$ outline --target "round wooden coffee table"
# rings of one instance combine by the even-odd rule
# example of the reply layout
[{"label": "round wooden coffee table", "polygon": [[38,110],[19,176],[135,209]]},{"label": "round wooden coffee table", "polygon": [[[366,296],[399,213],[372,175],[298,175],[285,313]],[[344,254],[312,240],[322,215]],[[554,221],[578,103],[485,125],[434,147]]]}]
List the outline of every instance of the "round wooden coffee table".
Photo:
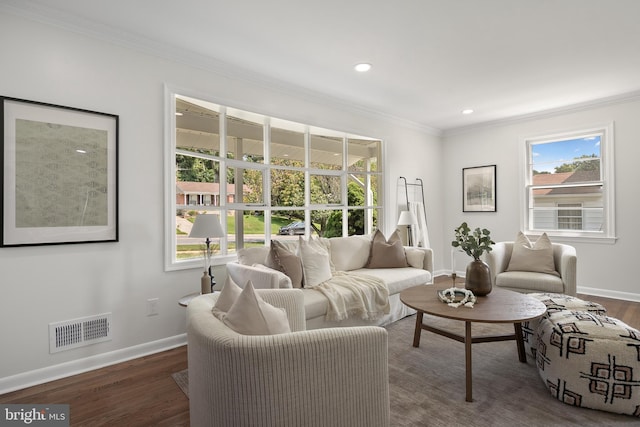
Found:
[{"label": "round wooden coffee table", "polygon": [[[455,308],[449,306],[438,298],[437,291],[447,287],[428,285],[421,285],[401,291],[400,298],[403,303],[417,311],[416,321],[413,344],[414,348],[419,346],[422,329],[465,343],[466,376],[466,401],[472,402],[472,359],[471,344],[477,343],[512,340],[516,340],[518,354],[520,362],[526,363],[526,358],[521,327],[521,322],[537,318],[545,313],[546,307],[542,302],[523,294],[494,287],[491,293],[483,297],[478,297],[473,308],[461,307]],[[514,323],[514,334],[483,336],[472,337],[471,326],[472,322],[491,323]],[[465,336],[449,332],[423,323],[423,317],[425,313],[436,316],[465,322]]]}]

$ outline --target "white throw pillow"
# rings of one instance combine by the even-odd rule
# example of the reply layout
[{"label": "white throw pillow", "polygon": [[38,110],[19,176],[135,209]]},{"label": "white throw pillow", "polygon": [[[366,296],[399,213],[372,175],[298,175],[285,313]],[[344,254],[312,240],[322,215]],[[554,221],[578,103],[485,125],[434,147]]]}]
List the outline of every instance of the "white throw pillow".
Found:
[{"label": "white throw pillow", "polygon": [[336,268],[333,261],[331,254],[331,240],[327,238],[310,236],[310,242],[318,245],[326,251],[329,255],[329,263],[332,275],[336,272]]},{"label": "white throw pillow", "polygon": [[371,246],[371,236],[355,235],[347,237],[336,237],[331,239],[331,258],[336,270],[341,271],[349,271],[364,268],[368,260]]},{"label": "white throw pillow", "polygon": [[330,256],[324,245],[318,241],[306,241],[300,236],[299,240],[298,255],[302,261],[305,288],[310,288],[328,280],[332,277],[332,273],[330,263]]},{"label": "white throw pillow", "polygon": [[222,315],[228,311],[235,302],[243,290],[228,276],[227,277],[220,294],[212,310],[213,314],[220,319]]},{"label": "white throw pillow", "polygon": [[553,247],[551,242],[546,233],[543,233],[533,245],[524,233],[519,232],[514,242],[511,256],[508,267],[505,271],[524,271],[545,273],[560,276],[556,269],[553,254]]},{"label": "white throw pillow", "polygon": [[414,248],[405,248],[406,258],[408,263],[411,267],[418,268],[422,269],[424,262],[425,252],[422,250]]},{"label": "white throw pillow", "polygon": [[223,322],[237,333],[245,335],[269,335],[287,333],[291,332],[285,309],[277,308],[265,302],[261,297],[256,294],[252,282],[248,281],[241,293],[223,318]]}]

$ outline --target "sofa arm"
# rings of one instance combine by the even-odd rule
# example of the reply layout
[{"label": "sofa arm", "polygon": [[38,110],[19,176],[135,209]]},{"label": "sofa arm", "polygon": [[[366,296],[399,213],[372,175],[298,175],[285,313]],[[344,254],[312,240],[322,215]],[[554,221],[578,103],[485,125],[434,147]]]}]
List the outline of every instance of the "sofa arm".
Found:
[{"label": "sofa arm", "polygon": [[[288,321],[292,332],[302,331],[306,330],[306,315],[304,303],[304,296],[302,290],[298,289],[256,289],[256,294],[260,296],[264,301],[276,307],[284,309],[287,314]],[[212,310],[221,293],[215,293],[202,295],[190,301],[188,307],[188,313],[200,311],[209,314]]]},{"label": "sofa arm", "polygon": [[269,336],[244,336],[231,333],[212,334],[210,321],[194,318],[188,324],[188,346],[190,413],[192,425],[275,426],[299,426],[308,424],[334,426],[388,426],[390,417],[388,375],[387,330],[377,327],[356,327],[332,328]]},{"label": "sofa arm", "polygon": [[556,266],[564,285],[564,294],[572,296],[576,296],[577,292],[577,257],[575,248],[573,246],[561,244],[554,244],[554,254]]},{"label": "sofa arm", "polygon": [[283,287],[291,288],[292,286],[289,278],[288,286],[281,286],[280,281],[281,273],[277,271],[267,268],[260,268],[242,264],[235,262],[231,262],[226,264],[227,273],[236,284],[241,287],[244,287],[248,280],[251,280],[254,288],[259,289],[271,288],[276,289]]},{"label": "sofa arm", "polygon": [[420,250],[424,252],[423,269],[429,271],[433,281],[434,273],[434,267],[433,250],[430,248],[407,246],[404,248],[415,250]]},{"label": "sofa arm", "polygon": [[484,260],[489,266],[493,285],[495,286],[496,282],[496,276],[506,270],[508,266],[513,246],[511,242],[497,242],[492,246],[492,250],[484,254]]}]

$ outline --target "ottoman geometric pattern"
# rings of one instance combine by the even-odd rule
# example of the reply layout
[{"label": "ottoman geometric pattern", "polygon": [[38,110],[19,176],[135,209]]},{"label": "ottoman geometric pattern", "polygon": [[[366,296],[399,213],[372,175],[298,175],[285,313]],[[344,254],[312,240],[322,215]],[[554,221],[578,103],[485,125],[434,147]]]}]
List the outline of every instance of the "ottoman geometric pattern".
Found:
[{"label": "ottoman geometric pattern", "polygon": [[536,362],[540,376],[553,396],[564,403],[576,406],[597,409],[640,417],[640,331],[634,329],[617,319],[590,313],[565,310],[549,314],[542,319],[537,328],[537,341]]},{"label": "ottoman geometric pattern", "polygon": [[522,323],[523,339],[526,353],[530,355],[535,359],[537,344],[536,331],[540,321],[544,318],[546,318],[553,314],[565,311],[570,311],[575,313],[582,312],[601,315],[606,315],[606,308],[600,304],[582,300],[578,298],[562,294],[550,293],[531,293],[527,295],[544,303],[547,308],[546,314],[541,318]]}]

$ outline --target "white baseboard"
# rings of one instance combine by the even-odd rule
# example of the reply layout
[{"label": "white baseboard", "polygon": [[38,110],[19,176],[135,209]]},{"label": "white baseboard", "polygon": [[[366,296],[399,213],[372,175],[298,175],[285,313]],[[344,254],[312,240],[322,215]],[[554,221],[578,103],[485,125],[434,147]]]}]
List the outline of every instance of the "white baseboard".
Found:
[{"label": "white baseboard", "polygon": [[578,286],[576,291],[581,294],[591,295],[596,296],[622,300],[629,301],[640,302],[640,294],[625,292],[603,289]]},{"label": "white baseboard", "polygon": [[8,377],[0,378],[0,394],[3,394],[40,384],[82,373],[156,353],[179,347],[187,344],[186,333],[114,351],[67,362],[14,375]]},{"label": "white baseboard", "polygon": [[[640,294],[604,289],[581,286],[577,286],[577,291],[578,293],[608,298],[617,299],[628,301],[640,302]],[[450,270],[439,270],[434,273],[434,277],[442,276],[444,275],[448,277],[452,274]],[[457,272],[457,278],[463,278],[466,272]]]}]

